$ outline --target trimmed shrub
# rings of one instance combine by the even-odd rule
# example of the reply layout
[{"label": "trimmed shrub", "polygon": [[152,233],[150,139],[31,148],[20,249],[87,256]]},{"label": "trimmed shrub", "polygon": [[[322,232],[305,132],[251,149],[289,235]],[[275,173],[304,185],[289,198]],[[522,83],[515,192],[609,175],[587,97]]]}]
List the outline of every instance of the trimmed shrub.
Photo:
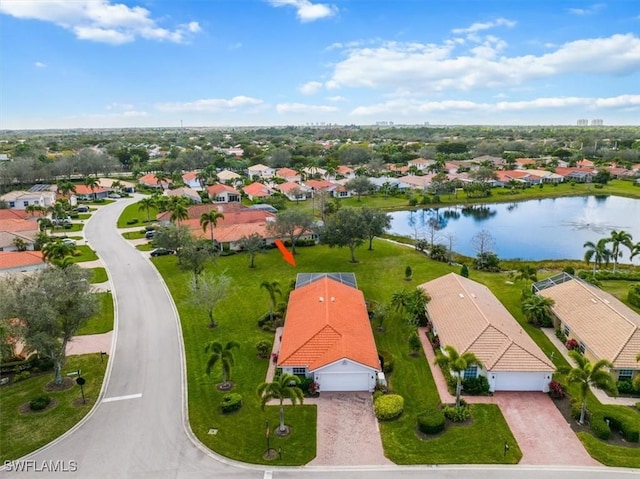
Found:
[{"label": "trimmed shrub", "polygon": [[382,421],[389,421],[398,418],[403,413],[404,407],[404,399],[402,396],[395,394],[389,394],[379,397],[374,403],[374,411],[377,418]]},{"label": "trimmed shrub", "polygon": [[30,371],[23,371],[19,373],[18,373],[13,376],[13,381],[14,383],[22,381],[28,379],[31,375]]},{"label": "trimmed shrub", "polygon": [[619,393],[624,394],[631,394],[635,392],[635,390],[631,381],[627,380],[622,380],[617,382],[617,388]]},{"label": "trimmed shrub", "polygon": [[549,384],[549,392],[550,396],[557,399],[564,398],[566,394],[564,387],[559,382],[552,380]]},{"label": "trimmed shrub", "polygon": [[377,390],[373,392],[372,397],[373,402],[374,402],[378,399],[384,395],[384,392],[380,390]]},{"label": "trimmed shrub", "polygon": [[565,344],[566,348],[570,351],[572,350],[576,350],[579,348],[579,344],[578,341],[572,338],[573,339],[569,339]]},{"label": "trimmed shrub", "polygon": [[617,416],[615,409],[609,409],[604,413],[604,418],[609,421],[609,427],[614,431],[620,431],[625,439],[630,442],[640,442],[640,420],[632,420],[625,416]]},{"label": "trimmed shrub", "polygon": [[393,372],[394,366],[394,358],[389,352],[385,351],[378,351],[379,356],[382,364],[383,371],[385,374],[389,374]]},{"label": "trimmed shrub", "polygon": [[44,396],[39,396],[30,400],[29,404],[30,410],[35,411],[40,411],[45,409],[51,402],[51,396],[42,395]]},{"label": "trimmed shrub", "polygon": [[242,407],[243,403],[241,395],[237,393],[226,393],[223,397],[221,403],[221,408],[222,412],[226,414],[237,411]]},{"label": "trimmed shrub", "polygon": [[465,405],[458,406],[452,405],[444,405],[443,410],[444,416],[449,420],[453,422],[461,422],[465,421],[471,417],[471,411],[469,406]]},{"label": "trimmed shrub", "polygon": [[256,348],[260,357],[263,358],[268,358],[270,352],[272,348],[272,343],[267,340],[261,340],[256,344]]},{"label": "trimmed shrub", "polygon": [[479,376],[475,378],[464,379],[462,382],[464,393],[470,395],[488,395],[490,387],[487,378],[484,376]]},{"label": "trimmed shrub", "polygon": [[444,430],[445,426],[445,416],[441,409],[432,409],[417,415],[417,426],[419,431],[425,434],[436,434]]},{"label": "trimmed shrub", "polygon": [[563,268],[563,272],[565,272],[571,275],[575,275],[575,269],[571,266],[565,266],[567,267]]},{"label": "trimmed shrub", "polygon": [[629,289],[627,298],[629,302],[629,303],[637,307],[640,307],[640,285],[631,285]]},{"label": "trimmed shrub", "polygon": [[128,225],[134,225],[138,223],[138,219],[136,218],[134,218],[129,220],[125,223]]},{"label": "trimmed shrub", "polygon": [[604,417],[600,414],[593,414],[591,421],[591,430],[596,437],[603,440],[609,440],[611,433],[611,429],[607,423]]}]

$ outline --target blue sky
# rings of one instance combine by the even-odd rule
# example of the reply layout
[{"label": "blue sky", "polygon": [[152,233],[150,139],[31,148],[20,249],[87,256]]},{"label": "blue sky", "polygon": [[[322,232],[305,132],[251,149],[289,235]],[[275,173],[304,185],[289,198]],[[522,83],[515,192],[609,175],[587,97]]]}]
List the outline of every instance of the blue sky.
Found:
[{"label": "blue sky", "polygon": [[602,118],[607,125],[640,125],[640,1],[620,0],[597,3],[581,1],[469,0],[428,1],[424,0],[194,0],[1,0],[0,11],[0,129],[108,127],[222,126],[304,124],[308,123],[369,124],[388,120],[400,124],[576,124],[576,120]]}]

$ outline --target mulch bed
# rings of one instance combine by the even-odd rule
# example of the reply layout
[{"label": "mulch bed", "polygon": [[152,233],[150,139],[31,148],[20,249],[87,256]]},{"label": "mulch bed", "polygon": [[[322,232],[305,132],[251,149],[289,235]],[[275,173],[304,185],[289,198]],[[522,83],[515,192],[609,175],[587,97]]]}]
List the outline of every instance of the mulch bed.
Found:
[{"label": "mulch bed", "polygon": [[[583,425],[582,425],[575,419],[571,416],[571,406],[570,404],[571,400],[569,396],[559,399],[551,399],[561,413],[574,433],[581,432],[591,433],[591,429],[587,422]],[[634,448],[640,448],[640,443],[630,442],[626,441],[619,432],[613,431],[608,441],[601,441],[611,445]]]},{"label": "mulch bed", "polygon": [[61,385],[56,385],[53,381],[44,386],[44,390],[48,392],[54,392],[63,391],[67,390],[71,388],[76,384],[74,379],[68,377],[64,377]]},{"label": "mulch bed", "polygon": [[31,410],[29,402],[22,404],[19,408],[19,412],[22,414],[37,414],[44,413],[56,407],[59,401],[55,398],[51,398],[49,405],[45,408],[41,410],[35,411]]},{"label": "mulch bed", "polygon": [[233,381],[229,381],[226,383],[220,383],[216,384],[216,388],[220,391],[226,392],[230,391],[234,388],[235,384]]}]

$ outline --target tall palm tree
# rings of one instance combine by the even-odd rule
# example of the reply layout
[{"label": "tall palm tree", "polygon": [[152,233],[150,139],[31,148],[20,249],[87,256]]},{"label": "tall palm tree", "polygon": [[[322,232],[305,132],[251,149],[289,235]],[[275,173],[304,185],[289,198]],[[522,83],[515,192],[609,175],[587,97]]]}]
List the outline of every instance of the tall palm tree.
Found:
[{"label": "tall palm tree", "polygon": [[94,177],[89,176],[84,179],[84,185],[91,189],[94,201],[96,199],[95,190],[99,185],[98,179]]},{"label": "tall palm tree", "polygon": [[188,219],[189,215],[187,206],[183,203],[182,198],[177,197],[173,197],[168,205],[167,210],[171,213],[170,218],[171,223],[179,223],[183,220]]},{"label": "tall palm tree", "polygon": [[69,262],[75,250],[75,246],[58,241],[47,242],[42,248],[43,258],[46,261],[50,263],[63,268],[69,265]]},{"label": "tall palm tree", "polygon": [[155,173],[154,174],[157,183],[162,190],[164,190],[163,182],[165,183],[170,179],[170,175],[167,173],[163,171],[159,171]]},{"label": "tall palm tree", "polygon": [[222,388],[228,388],[231,369],[235,363],[233,353],[233,349],[241,347],[239,343],[235,341],[229,341],[223,346],[220,342],[212,341],[206,345],[205,350],[206,353],[211,353],[206,366],[206,372],[208,376],[217,363],[221,363],[222,381]]},{"label": "tall palm tree", "polygon": [[201,214],[200,219],[200,224],[205,232],[208,226],[210,230],[211,240],[212,244],[214,244],[214,237],[213,233],[214,227],[217,227],[217,223],[218,219],[224,219],[224,215],[216,210],[217,209],[212,209],[211,211]]},{"label": "tall palm tree", "polygon": [[587,264],[587,266],[593,257],[594,262],[593,274],[595,274],[597,266],[601,266],[603,262],[608,265],[612,253],[607,247],[607,239],[603,238],[596,243],[591,242],[593,241],[588,241],[584,243],[583,247],[588,249],[587,250],[584,255],[584,259]]},{"label": "tall palm tree", "polygon": [[482,368],[482,364],[472,351],[468,351],[460,355],[458,351],[451,345],[445,346],[443,351],[437,353],[436,362],[441,368],[447,368],[452,371],[456,378],[456,406],[460,407],[460,398],[462,386],[462,380],[465,370],[475,365]]},{"label": "tall palm tree", "polygon": [[620,251],[620,245],[627,247],[632,253],[634,246],[632,240],[632,236],[627,232],[622,230],[618,231],[614,230],[606,241],[608,243],[612,243],[611,255],[613,258],[613,272],[615,273],[617,269],[618,258],[622,256],[622,251]]},{"label": "tall palm tree", "polygon": [[202,190],[203,189],[204,190],[209,180],[209,175],[204,171],[202,171],[198,173],[197,172],[196,179],[199,183]]},{"label": "tall palm tree", "polygon": [[559,368],[558,372],[565,375],[569,384],[577,384],[579,387],[579,399],[581,402],[580,424],[584,424],[587,402],[587,395],[590,386],[617,395],[617,389],[615,381],[608,369],[613,367],[612,363],[607,360],[600,360],[593,364],[577,350],[572,350],[567,353],[573,359],[577,366],[576,367],[564,366]]},{"label": "tall palm tree", "polygon": [[630,259],[633,259],[635,256],[640,255],[640,242],[639,242],[634,245],[631,251]]},{"label": "tall palm tree", "polygon": [[145,197],[138,202],[138,211],[146,211],[147,219],[147,223],[151,222],[150,221],[150,210],[155,207],[155,202],[153,198],[151,197]]},{"label": "tall palm tree", "polygon": [[70,181],[66,180],[64,181],[60,181],[57,185],[58,190],[63,196],[68,197],[71,192],[76,193],[76,189],[74,184]]},{"label": "tall palm tree", "polygon": [[293,405],[302,404],[304,396],[303,391],[298,387],[301,381],[299,377],[289,374],[282,374],[272,382],[264,382],[258,387],[257,392],[261,399],[262,410],[268,402],[273,399],[278,399],[280,403],[279,416],[280,423],[279,426],[279,431],[284,434],[287,430],[284,421],[284,400],[289,399]]},{"label": "tall palm tree", "polygon": [[282,292],[280,288],[280,285],[278,281],[263,281],[260,287],[265,289],[269,295],[270,301],[270,320],[273,321],[273,311],[276,305],[276,294],[282,296]]},{"label": "tall palm tree", "polygon": [[48,217],[42,217],[37,220],[38,222],[40,231],[45,233],[46,235],[46,230],[47,228],[51,228],[51,233],[53,233],[54,224],[53,223]]},{"label": "tall palm tree", "polygon": [[543,325],[549,319],[551,314],[550,309],[556,302],[551,298],[541,296],[530,293],[522,300],[521,308],[528,320],[530,322],[537,326]]}]

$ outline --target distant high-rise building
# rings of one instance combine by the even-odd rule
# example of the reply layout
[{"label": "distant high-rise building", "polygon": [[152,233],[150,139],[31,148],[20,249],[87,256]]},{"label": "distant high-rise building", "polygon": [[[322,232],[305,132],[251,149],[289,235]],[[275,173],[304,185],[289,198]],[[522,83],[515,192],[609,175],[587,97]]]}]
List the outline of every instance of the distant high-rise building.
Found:
[{"label": "distant high-rise building", "polygon": [[579,119],[577,122],[577,126],[587,126],[589,125],[589,121],[586,119]]},{"label": "distant high-rise building", "polygon": [[603,126],[603,119],[593,119],[591,122],[591,126]]}]

